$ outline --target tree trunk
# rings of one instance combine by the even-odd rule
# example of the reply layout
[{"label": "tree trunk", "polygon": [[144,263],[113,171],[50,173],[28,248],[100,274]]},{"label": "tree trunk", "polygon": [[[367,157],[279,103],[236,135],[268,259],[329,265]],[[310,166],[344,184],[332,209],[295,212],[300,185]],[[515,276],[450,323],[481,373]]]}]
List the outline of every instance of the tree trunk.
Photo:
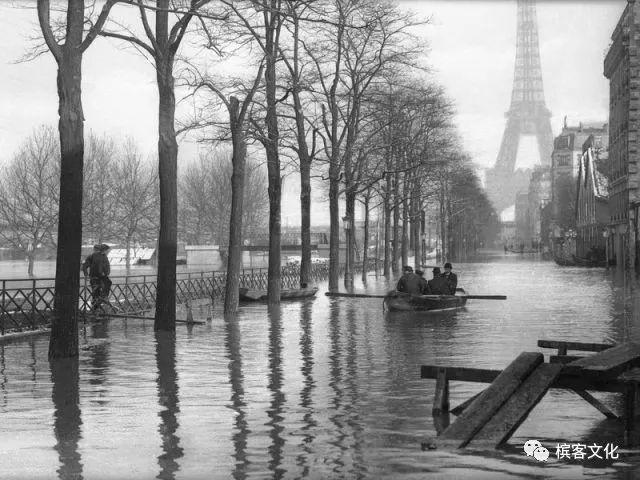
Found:
[{"label": "tree trunk", "polygon": [[417,205],[414,209],[414,214],[412,217],[412,229],[414,249],[414,265],[416,269],[420,269],[423,263],[422,261],[421,228],[421,221]]},{"label": "tree trunk", "polygon": [[[276,56],[277,46],[275,42],[273,27],[269,27],[267,34],[265,80],[266,102],[266,122],[268,137],[266,144],[266,151],[268,174],[268,190],[270,207],[269,216],[269,252],[267,289],[268,303],[271,305],[280,303],[281,277],[281,254],[280,250],[281,242],[281,176],[278,146],[279,136],[276,103]],[[278,15],[272,11],[271,15]]]},{"label": "tree trunk", "polygon": [[338,173],[339,167],[334,166],[333,161],[330,167],[329,182],[329,199],[330,221],[329,256],[329,291],[338,291],[340,268],[340,237],[339,200],[339,182]]},{"label": "tree trunk", "polygon": [[131,237],[127,235],[125,249],[126,247],[125,265],[127,274],[128,274],[130,270],[131,260],[130,253],[131,241]]},{"label": "tree trunk", "polygon": [[33,251],[27,252],[28,266],[28,276],[33,278],[34,274],[35,252],[35,247]]},{"label": "tree trunk", "polygon": [[82,226],[82,206],[83,162],[84,149],[83,114],[81,98],[81,67],[82,57],[79,47],[82,31],[79,38],[68,37],[58,69],[57,82],[59,101],[59,125],[61,156],[59,210],[54,307],[49,346],[49,358],[78,357],[78,322],[77,315],[79,296],[79,278],[81,254]]},{"label": "tree trunk", "polygon": [[224,312],[229,313],[237,311],[239,299],[239,279],[242,260],[242,225],[246,154],[246,146],[242,122],[239,122],[239,100],[235,97],[231,97],[229,114],[233,148],[232,157],[232,164],[233,170],[231,180],[232,197],[231,204],[227,269],[225,289]]},{"label": "tree trunk", "polygon": [[309,284],[311,277],[311,244],[310,221],[311,197],[311,183],[310,178],[311,162],[307,155],[300,154],[300,171],[301,191],[300,195],[301,211],[301,253],[300,284]]},{"label": "tree trunk", "polygon": [[398,274],[398,263],[400,259],[400,256],[399,228],[400,210],[398,202],[400,197],[399,194],[399,174],[395,173],[395,180],[393,196],[393,246],[392,263],[391,267],[394,274]]},{"label": "tree trunk", "polygon": [[157,80],[159,95],[159,137],[158,144],[160,207],[160,227],[158,241],[158,254],[157,277],[156,306],[154,330],[159,331],[175,331],[176,295],[177,220],[177,155],[178,149],[174,127],[175,115],[175,102],[173,70],[173,61],[159,56],[156,60]]},{"label": "tree trunk", "polygon": [[384,207],[384,257],[383,274],[386,278],[390,276],[390,267],[391,251],[390,247],[391,237],[391,209],[389,203],[389,194],[388,190],[385,196]]},{"label": "tree trunk", "polygon": [[370,199],[369,192],[366,193],[364,204],[365,215],[364,222],[364,231],[362,265],[362,280],[366,285],[367,277],[367,272],[369,237],[369,224],[370,218],[369,205]]},{"label": "tree trunk", "polygon": [[344,285],[347,290],[353,290],[354,251],[355,237],[355,194],[348,190],[345,196],[346,200],[345,204],[346,216],[348,217],[349,227],[346,231],[345,246],[346,250],[345,255],[345,266]]},{"label": "tree trunk", "polygon": [[[311,159],[308,151],[305,126],[304,112],[298,89],[294,89],[293,93],[297,141],[300,166],[300,183],[301,187],[300,196],[301,218],[301,253],[300,276],[300,284],[308,284],[311,279],[311,235],[310,231],[311,187],[311,182],[310,178],[311,170]],[[298,73],[296,73],[296,83],[298,80]],[[296,40],[297,38],[297,25],[296,23]],[[297,68],[297,54],[296,56],[296,70]]]},{"label": "tree trunk", "polygon": [[410,264],[408,260],[409,252],[409,209],[407,195],[408,197],[407,184],[407,176],[405,173],[403,180],[402,197],[403,195],[402,206],[402,239],[401,244],[402,266]]}]

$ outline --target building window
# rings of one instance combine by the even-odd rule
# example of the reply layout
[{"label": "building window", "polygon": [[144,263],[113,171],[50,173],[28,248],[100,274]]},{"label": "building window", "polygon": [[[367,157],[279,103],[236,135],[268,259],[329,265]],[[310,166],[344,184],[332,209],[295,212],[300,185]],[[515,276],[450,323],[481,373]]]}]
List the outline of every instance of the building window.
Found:
[{"label": "building window", "polygon": [[570,153],[565,155],[558,155],[557,158],[557,166],[570,166],[571,164],[571,157]]}]

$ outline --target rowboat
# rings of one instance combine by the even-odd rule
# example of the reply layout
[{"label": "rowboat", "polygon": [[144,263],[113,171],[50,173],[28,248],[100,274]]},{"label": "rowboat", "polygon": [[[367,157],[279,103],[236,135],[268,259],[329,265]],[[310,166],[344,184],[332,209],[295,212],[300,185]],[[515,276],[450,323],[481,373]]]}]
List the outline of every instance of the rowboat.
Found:
[{"label": "rowboat", "polygon": [[[287,300],[314,297],[319,288],[313,287],[312,288],[294,289],[281,289],[280,300]],[[239,296],[241,301],[267,301],[267,290],[256,290],[241,287],[239,290]]]},{"label": "rowboat", "polygon": [[394,291],[389,292],[383,300],[385,308],[390,311],[441,311],[458,309],[464,307],[467,301],[466,293],[463,288],[458,288],[455,295],[415,295]]}]

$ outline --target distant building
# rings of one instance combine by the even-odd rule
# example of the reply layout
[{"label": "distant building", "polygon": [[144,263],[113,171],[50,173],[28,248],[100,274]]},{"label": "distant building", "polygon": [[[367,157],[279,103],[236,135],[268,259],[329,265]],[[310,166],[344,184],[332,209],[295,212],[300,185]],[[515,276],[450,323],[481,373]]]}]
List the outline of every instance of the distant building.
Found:
[{"label": "distant building", "polygon": [[543,230],[542,212],[545,206],[550,202],[551,194],[550,167],[537,166],[533,171],[530,179],[528,195],[528,223],[529,221],[528,231],[530,234],[530,242],[533,249],[541,249],[542,243],[546,242],[549,234],[547,224]]},{"label": "distant building", "polygon": [[552,163],[550,175],[551,205],[551,247],[556,256],[560,250],[566,252],[566,248],[562,248],[568,239],[574,239],[576,235],[575,226],[576,205],[575,207],[577,178],[583,152],[582,147],[585,141],[592,135],[597,139],[607,135],[608,129],[607,123],[596,126],[588,126],[581,123],[577,126],[567,126],[566,119],[562,132],[554,140],[554,148],[552,154]]},{"label": "distant building", "polygon": [[583,145],[583,154],[580,162],[577,183],[576,212],[576,256],[593,260],[604,260],[607,253],[606,243],[608,234],[607,229],[609,221],[608,182],[606,175],[607,162],[606,138],[597,138],[591,135]]},{"label": "distant building", "polygon": [[626,7],[611,37],[612,42],[604,61],[604,75],[610,80],[609,121],[609,154],[608,158],[610,220],[608,233],[614,257],[618,265],[623,265],[627,268],[637,267],[638,250],[638,219],[640,200],[637,170],[640,110],[640,5],[634,0],[628,0]]},{"label": "distant building", "polygon": [[516,194],[515,205],[515,209],[516,247],[530,247],[531,243],[531,239],[530,224],[528,208],[528,192],[520,192]]}]

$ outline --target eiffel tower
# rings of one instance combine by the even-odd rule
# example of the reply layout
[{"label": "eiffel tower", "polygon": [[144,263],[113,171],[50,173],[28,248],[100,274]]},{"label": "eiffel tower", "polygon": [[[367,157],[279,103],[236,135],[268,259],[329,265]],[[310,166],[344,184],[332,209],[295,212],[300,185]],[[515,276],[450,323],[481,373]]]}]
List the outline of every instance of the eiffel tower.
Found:
[{"label": "eiffel tower", "polygon": [[489,197],[498,213],[515,203],[516,193],[527,191],[531,172],[529,169],[515,169],[516,160],[520,138],[524,134],[536,134],[541,166],[550,166],[553,143],[553,136],[550,122],[551,112],[547,109],[545,104],[540,61],[535,0],[517,0],[517,36],[514,78],[510,108],[505,114],[507,121],[498,156],[494,168],[486,172],[486,187]]}]

